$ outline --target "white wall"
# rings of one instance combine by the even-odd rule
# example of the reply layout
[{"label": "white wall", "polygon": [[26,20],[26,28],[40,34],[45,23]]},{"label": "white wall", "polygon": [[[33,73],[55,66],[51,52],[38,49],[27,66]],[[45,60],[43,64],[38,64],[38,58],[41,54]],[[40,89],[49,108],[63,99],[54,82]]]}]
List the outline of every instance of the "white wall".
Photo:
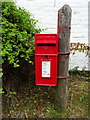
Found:
[{"label": "white wall", "polygon": [[49,28],[43,33],[57,33],[57,15],[58,11],[64,4],[68,4],[71,7],[72,11],[72,21],[71,38],[71,42],[75,42],[73,43],[79,42],[84,43],[88,43],[88,1],[86,0],[23,0],[23,3],[22,0],[17,0],[17,5],[22,6],[32,13],[33,14],[35,18],[39,20],[39,26],[43,28]]},{"label": "white wall", "polygon": [[[72,15],[71,30],[71,35],[70,42],[76,43],[78,42],[83,43],[87,43],[88,45],[88,0],[15,0],[17,1],[17,5],[22,7],[22,6],[33,14],[35,18],[39,20],[39,21],[38,25],[42,28],[46,28],[48,29],[41,33],[57,33],[57,17],[58,11],[63,5],[67,4],[71,7],[72,11]],[[88,58],[86,58],[84,54],[80,53],[77,53],[77,54],[73,56],[71,54],[70,63],[70,68],[72,68],[76,66],[80,66],[81,69],[85,66],[89,67],[88,66]]]}]

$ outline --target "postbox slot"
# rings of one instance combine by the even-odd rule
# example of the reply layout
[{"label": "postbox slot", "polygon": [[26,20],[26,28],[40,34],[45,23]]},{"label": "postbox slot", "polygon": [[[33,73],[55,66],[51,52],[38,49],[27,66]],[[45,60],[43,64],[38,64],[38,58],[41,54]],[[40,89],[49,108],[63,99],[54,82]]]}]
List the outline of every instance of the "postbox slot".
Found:
[{"label": "postbox slot", "polygon": [[41,46],[56,46],[56,44],[52,43],[53,44],[47,43],[39,43],[36,45]]}]

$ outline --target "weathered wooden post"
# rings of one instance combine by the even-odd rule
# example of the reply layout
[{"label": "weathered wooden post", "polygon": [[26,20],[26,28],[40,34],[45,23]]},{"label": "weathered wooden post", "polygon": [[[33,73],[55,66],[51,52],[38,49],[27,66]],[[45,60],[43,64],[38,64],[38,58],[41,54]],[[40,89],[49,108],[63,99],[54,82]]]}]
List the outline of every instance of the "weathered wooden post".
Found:
[{"label": "weathered wooden post", "polygon": [[70,42],[70,35],[71,19],[71,11],[72,11],[70,7],[68,5],[64,5],[58,12],[58,27],[59,43],[59,55],[58,60],[59,58],[58,69],[58,84],[56,90],[55,102],[56,104],[55,103],[56,108],[59,107],[57,108],[66,109],[67,107],[67,97],[68,93],[67,89],[68,79],[68,74],[69,58],[69,54],[70,50],[69,46]]}]

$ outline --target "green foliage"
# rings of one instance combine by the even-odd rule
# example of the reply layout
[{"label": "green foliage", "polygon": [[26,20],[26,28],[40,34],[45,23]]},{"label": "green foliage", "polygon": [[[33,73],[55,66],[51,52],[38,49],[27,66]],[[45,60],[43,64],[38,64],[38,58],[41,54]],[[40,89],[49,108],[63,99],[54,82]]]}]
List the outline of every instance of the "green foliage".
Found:
[{"label": "green foliage", "polygon": [[2,69],[1,67],[0,69],[0,78],[1,78],[3,74]]},{"label": "green foliage", "polygon": [[34,34],[42,32],[41,31],[41,29],[36,27],[36,25],[38,21],[34,19],[32,15],[23,8],[19,7],[16,6],[14,2],[2,2],[2,23],[1,21],[2,29],[2,40],[1,49],[0,56],[2,56],[2,58],[1,62],[4,63],[6,60],[15,67],[19,67],[19,64],[20,58],[24,58],[28,63],[32,63],[31,57],[33,56],[34,52]]},{"label": "green foliage", "polygon": [[88,99],[88,92],[84,92],[80,97],[80,102],[82,102]]},{"label": "green foliage", "polygon": [[73,77],[77,77],[79,75],[80,71],[78,70],[79,68],[79,66],[77,66],[69,70],[70,75],[73,75]]},{"label": "green foliage", "polygon": [[80,66],[77,66],[72,69],[69,70],[72,72],[77,72],[79,67]]},{"label": "green foliage", "polygon": [[[5,94],[4,96],[9,97],[9,98],[16,94],[16,92],[14,92],[10,91],[9,94]],[[0,94],[4,94],[5,93],[3,89],[4,88],[0,88]]]},{"label": "green foliage", "polygon": [[5,95],[5,96],[10,98],[17,93],[15,92],[8,92],[10,93]]},{"label": "green foliage", "polygon": [[3,88],[0,88],[0,94],[4,93]]}]

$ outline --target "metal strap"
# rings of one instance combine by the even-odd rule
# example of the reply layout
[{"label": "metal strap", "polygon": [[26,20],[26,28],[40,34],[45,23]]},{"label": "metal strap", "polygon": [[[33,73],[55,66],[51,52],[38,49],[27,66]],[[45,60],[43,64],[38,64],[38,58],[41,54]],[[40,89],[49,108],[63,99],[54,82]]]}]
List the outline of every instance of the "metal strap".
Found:
[{"label": "metal strap", "polygon": [[65,29],[71,29],[71,27],[62,27],[57,29],[59,30],[57,31],[61,31]]},{"label": "metal strap", "polygon": [[69,55],[70,53],[71,52],[67,52],[61,53],[63,52],[58,52],[58,55]]},{"label": "metal strap", "polygon": [[65,76],[63,77],[59,76],[56,78],[64,79],[69,77],[70,76]]}]

